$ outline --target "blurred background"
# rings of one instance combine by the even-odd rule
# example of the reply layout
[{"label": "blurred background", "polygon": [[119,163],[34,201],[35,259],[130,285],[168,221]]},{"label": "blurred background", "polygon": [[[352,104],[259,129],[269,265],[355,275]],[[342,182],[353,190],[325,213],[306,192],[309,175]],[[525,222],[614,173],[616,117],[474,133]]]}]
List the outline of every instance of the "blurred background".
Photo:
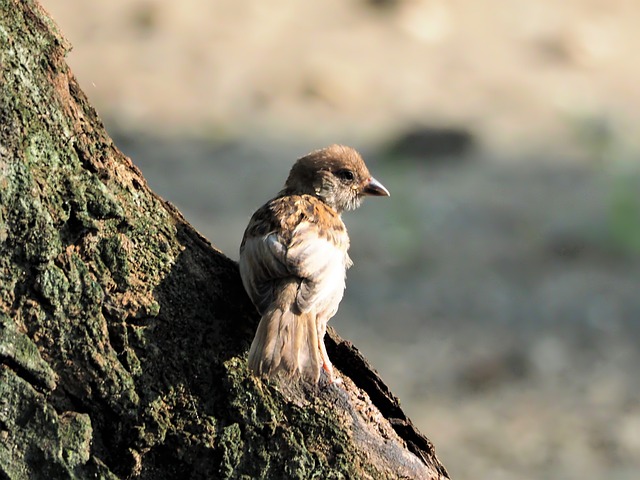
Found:
[{"label": "blurred background", "polygon": [[295,158],[329,143],[347,143],[362,151],[373,173],[393,193],[389,199],[369,199],[359,211],[346,214],[355,265],[350,271],[346,296],[332,326],[361,349],[400,398],[408,414],[435,443],[439,456],[455,479],[637,479],[640,472],[640,116],[640,4],[634,0],[484,0],[329,0],[322,2],[235,0],[109,0],[41,0],[73,46],[68,61],[118,146],[141,168],[153,189],[177,206],[194,226],[233,260],[250,214],[280,189]]}]

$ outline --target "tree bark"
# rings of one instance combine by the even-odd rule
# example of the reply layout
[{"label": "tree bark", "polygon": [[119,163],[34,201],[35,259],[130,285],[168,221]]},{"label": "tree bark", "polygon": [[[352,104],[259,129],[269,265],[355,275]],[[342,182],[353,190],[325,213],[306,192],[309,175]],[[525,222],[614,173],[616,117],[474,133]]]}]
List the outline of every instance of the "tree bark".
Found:
[{"label": "tree bark", "polygon": [[254,378],[246,368],[246,356],[258,319],[241,285],[237,265],[200,236],[173,206],[152,193],[138,169],[116,148],[63,59],[69,47],[45,11],[34,0],[0,0],[0,479],[101,478],[167,479],[172,478],[448,478],[428,439],[415,429],[395,398],[357,350],[332,332],[327,341],[335,365],[346,377],[343,386],[298,387]]}]

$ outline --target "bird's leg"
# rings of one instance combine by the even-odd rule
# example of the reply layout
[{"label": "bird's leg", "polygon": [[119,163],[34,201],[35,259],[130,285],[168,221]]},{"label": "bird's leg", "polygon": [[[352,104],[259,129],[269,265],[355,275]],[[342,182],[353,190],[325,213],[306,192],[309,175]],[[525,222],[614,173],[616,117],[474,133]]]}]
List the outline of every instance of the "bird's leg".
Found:
[{"label": "bird's leg", "polygon": [[322,363],[322,367],[326,372],[329,379],[329,383],[334,383],[338,384],[343,381],[339,378],[335,378],[333,367],[328,355],[324,341],[324,337],[326,332],[326,323],[321,322],[318,326],[318,341],[321,357]]},{"label": "bird's leg", "polygon": [[323,339],[319,339],[319,346],[321,354],[321,358],[323,363],[322,367],[327,373],[329,377],[331,382],[333,382],[333,368],[332,364],[329,359]]}]

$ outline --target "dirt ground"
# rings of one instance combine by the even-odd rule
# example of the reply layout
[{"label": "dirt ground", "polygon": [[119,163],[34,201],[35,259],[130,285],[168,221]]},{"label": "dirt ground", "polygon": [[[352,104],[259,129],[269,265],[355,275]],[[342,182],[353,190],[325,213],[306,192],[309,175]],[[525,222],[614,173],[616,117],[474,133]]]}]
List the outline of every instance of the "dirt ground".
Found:
[{"label": "dirt ground", "polygon": [[399,397],[414,420],[433,441],[444,464],[456,479],[636,479],[640,470],[640,350],[640,134],[640,63],[635,61],[640,40],[640,5],[633,0],[505,1],[438,0],[305,2],[114,0],[107,2],[42,0],[73,46],[69,62],[118,144],[144,172],[153,189],[178,206],[190,222],[233,259],[251,211],[279,189],[294,158],[330,142],[345,142],[362,150],[375,175],[393,193],[390,199],[370,199],[360,210],[346,215],[355,265],[349,272],[346,297],[332,325],[364,351]]}]

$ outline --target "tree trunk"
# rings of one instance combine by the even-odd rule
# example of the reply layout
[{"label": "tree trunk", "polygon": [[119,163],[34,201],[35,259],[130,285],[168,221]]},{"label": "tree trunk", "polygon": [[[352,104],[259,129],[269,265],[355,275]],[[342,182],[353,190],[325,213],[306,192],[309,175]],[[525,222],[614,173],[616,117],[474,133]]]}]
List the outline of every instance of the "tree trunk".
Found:
[{"label": "tree trunk", "polygon": [[394,397],[356,349],[332,333],[327,340],[330,355],[345,378],[344,384],[297,388],[255,378],[247,371],[246,356],[258,319],[241,285],[237,265],[200,236],[174,207],[151,192],[137,167],[115,147],[63,59],[69,47],[47,14],[34,0],[0,0],[0,479],[103,478],[167,479],[172,478],[448,478],[429,441],[414,428]]}]

